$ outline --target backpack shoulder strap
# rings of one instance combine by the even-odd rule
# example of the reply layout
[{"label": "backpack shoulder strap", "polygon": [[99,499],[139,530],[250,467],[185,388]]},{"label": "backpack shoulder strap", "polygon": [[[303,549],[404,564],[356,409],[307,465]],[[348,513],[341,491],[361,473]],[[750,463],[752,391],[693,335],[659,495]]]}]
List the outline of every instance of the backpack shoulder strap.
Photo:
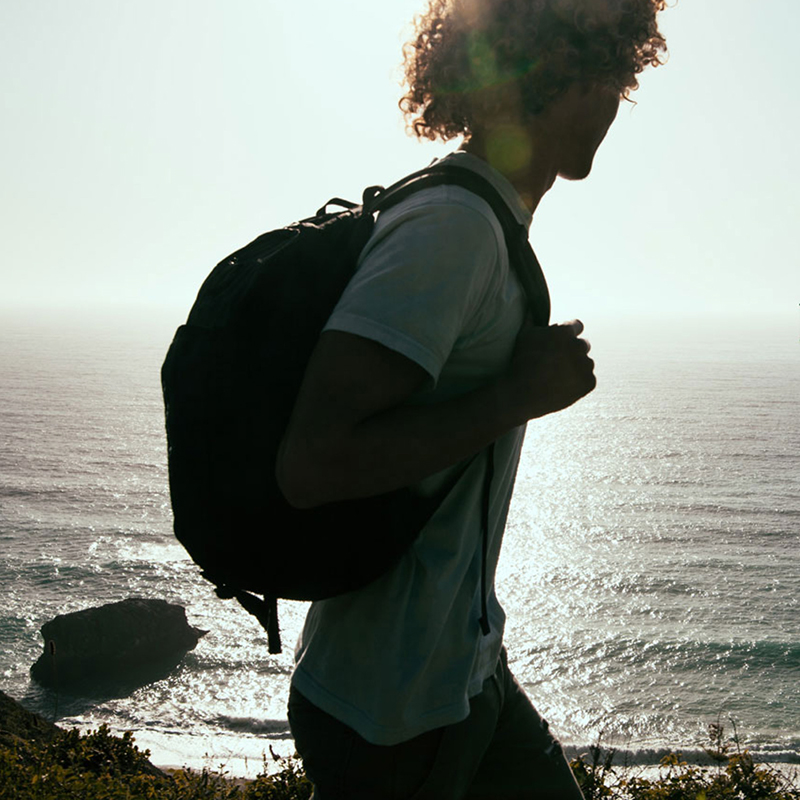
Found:
[{"label": "backpack shoulder strap", "polygon": [[529,242],[528,228],[518,221],[504,199],[490,181],[471,169],[449,164],[435,164],[412,174],[383,190],[378,187],[372,187],[364,192],[364,210],[371,213],[385,210],[401,202],[415,192],[441,185],[457,185],[477,195],[490,205],[503,230],[511,266],[527,297],[529,310],[536,325],[545,326],[549,324],[550,310],[550,298],[545,278],[538,260]]}]

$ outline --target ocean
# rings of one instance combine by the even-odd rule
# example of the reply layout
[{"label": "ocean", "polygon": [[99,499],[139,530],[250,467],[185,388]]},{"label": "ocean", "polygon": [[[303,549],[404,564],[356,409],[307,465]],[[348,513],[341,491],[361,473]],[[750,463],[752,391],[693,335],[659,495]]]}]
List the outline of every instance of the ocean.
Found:
[{"label": "ocean", "polygon": [[[703,752],[708,724],[720,722],[762,760],[800,764],[800,348],[797,325],[628,321],[596,325],[585,319],[597,365],[598,389],[572,408],[529,424],[498,575],[498,594],[508,613],[506,642],[512,669],[570,751],[584,751],[598,739],[632,761],[652,763],[670,749],[680,749],[690,761]],[[255,775],[271,750],[284,756],[294,751],[285,713],[294,642],[302,624],[306,604],[281,602],[284,654],[268,655],[265,632],[233,601],[218,600],[172,535],[158,370],[180,314],[142,310],[137,315],[48,312],[3,314],[0,325],[0,689],[59,724],[87,729],[106,722],[115,732],[130,730],[156,764],[223,767],[233,774]],[[168,676],[121,696],[56,695],[31,682],[28,670],[43,649],[39,626],[56,615],[131,597],[160,598],[185,605],[190,623],[209,632]]]}]

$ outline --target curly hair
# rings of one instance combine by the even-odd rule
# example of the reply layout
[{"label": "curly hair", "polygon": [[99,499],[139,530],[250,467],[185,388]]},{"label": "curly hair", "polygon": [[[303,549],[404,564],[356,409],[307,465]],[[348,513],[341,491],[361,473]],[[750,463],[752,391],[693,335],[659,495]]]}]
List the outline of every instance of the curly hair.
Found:
[{"label": "curly hair", "polygon": [[408,91],[399,102],[411,132],[419,138],[448,140],[461,135],[469,136],[484,122],[515,108],[525,117],[538,114],[573,83],[602,84],[616,89],[626,100],[638,86],[637,76],[649,65],[660,65],[667,45],[657,26],[657,14],[665,8],[667,0],[429,0],[429,9],[415,20],[415,38],[404,46],[404,73]]}]

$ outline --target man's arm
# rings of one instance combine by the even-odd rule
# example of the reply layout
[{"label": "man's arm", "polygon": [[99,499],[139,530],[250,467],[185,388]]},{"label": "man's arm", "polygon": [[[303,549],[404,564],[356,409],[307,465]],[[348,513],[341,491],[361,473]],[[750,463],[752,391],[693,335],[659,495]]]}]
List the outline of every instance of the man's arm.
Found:
[{"label": "man's arm", "polygon": [[428,374],[412,360],[373,341],[345,332],[330,331],[323,333],[311,359],[276,464],[277,481],[288,501],[300,509],[329,502],[375,495],[414,483],[475,453],[511,429],[530,420],[569,406],[596,386],[587,341],[578,338],[584,327],[578,322],[538,329],[527,322],[520,332],[509,368],[498,379],[461,397],[426,406],[405,405],[406,400],[421,386]]}]

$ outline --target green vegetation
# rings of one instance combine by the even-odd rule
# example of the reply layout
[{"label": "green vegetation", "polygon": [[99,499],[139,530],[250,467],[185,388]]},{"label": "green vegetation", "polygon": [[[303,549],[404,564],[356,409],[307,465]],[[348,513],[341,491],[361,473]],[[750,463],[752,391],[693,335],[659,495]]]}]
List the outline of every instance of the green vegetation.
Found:
[{"label": "green vegetation", "polygon": [[662,758],[658,776],[651,779],[644,778],[631,766],[614,767],[614,750],[604,751],[598,744],[592,747],[589,754],[573,759],[571,765],[587,800],[800,800],[800,793],[795,780],[763,765],[757,765],[748,751],[741,748],[735,725],[733,736],[726,740],[723,725],[716,723],[709,726],[710,744],[703,748],[715,766],[702,768],[690,765],[681,759],[680,753],[672,753]]},{"label": "green vegetation", "polygon": [[[297,760],[272,756],[278,771],[268,776],[266,760],[263,773],[251,782],[238,781],[212,771],[193,772],[185,769],[166,774],[149,764],[149,751],[139,751],[130,732],[116,738],[105,725],[85,735],[75,731],[60,731],[46,738],[15,738],[0,740],[0,800],[308,800],[312,788]],[[571,763],[588,800],[800,800],[800,793],[795,782],[766,767],[756,765],[747,751],[740,748],[735,731],[732,739],[726,741],[722,725],[710,725],[711,745],[705,749],[716,766],[702,768],[686,764],[677,753],[664,757],[658,777],[646,778],[632,766],[614,767],[614,753],[597,746]]]},{"label": "green vegetation", "polygon": [[76,730],[60,732],[45,743],[21,739],[0,746],[0,800],[307,800],[311,793],[311,785],[295,760],[274,758],[281,762],[279,773],[272,775],[262,774],[247,784],[207,770],[197,773],[186,769],[165,775],[148,762],[149,752],[137,749],[130,732],[118,737],[112,735],[104,724],[98,730],[82,735]]}]

